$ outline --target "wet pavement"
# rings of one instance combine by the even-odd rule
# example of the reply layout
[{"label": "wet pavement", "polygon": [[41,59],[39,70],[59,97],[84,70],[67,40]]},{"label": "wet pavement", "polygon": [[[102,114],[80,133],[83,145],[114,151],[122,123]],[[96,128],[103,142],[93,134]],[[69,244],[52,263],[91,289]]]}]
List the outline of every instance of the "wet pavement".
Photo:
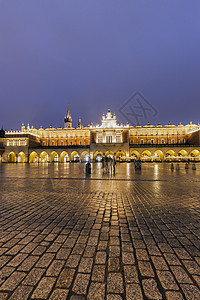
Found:
[{"label": "wet pavement", "polygon": [[103,174],[101,164],[92,164],[92,176],[85,176],[85,165],[80,163],[66,164],[0,164],[0,299],[104,299],[108,300],[129,299],[200,299],[200,165],[196,163],[196,170],[192,170],[192,165],[186,171],[184,163],[180,163],[180,170],[171,171],[169,163],[142,163],[142,170],[136,172],[132,163],[117,164],[115,175]]}]

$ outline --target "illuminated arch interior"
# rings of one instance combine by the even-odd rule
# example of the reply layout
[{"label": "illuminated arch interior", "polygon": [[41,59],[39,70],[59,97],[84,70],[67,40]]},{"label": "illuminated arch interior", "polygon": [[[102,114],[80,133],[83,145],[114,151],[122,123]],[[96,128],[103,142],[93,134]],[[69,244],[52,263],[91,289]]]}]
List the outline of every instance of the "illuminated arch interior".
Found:
[{"label": "illuminated arch interior", "polygon": [[69,161],[69,156],[67,152],[65,151],[63,151],[60,156],[60,162],[65,163]]},{"label": "illuminated arch interior", "polygon": [[24,163],[25,161],[25,153],[24,152],[20,152],[18,155],[18,162],[20,163]]},{"label": "illuminated arch interior", "polygon": [[140,159],[140,155],[138,151],[134,150],[133,150],[130,155],[132,157],[137,158],[135,159]]},{"label": "illuminated arch interior", "polygon": [[54,152],[51,152],[50,157],[50,162],[58,162],[59,160],[59,156],[57,152],[56,151],[52,151]]},{"label": "illuminated arch interior", "polygon": [[16,162],[16,154],[14,152],[10,152],[8,155],[8,162]]},{"label": "illuminated arch interior", "polygon": [[73,151],[71,154],[71,161],[79,161],[80,159],[80,157],[77,151]]},{"label": "illuminated arch interior", "polygon": [[34,151],[30,153],[29,160],[30,163],[38,162],[38,156],[36,152]]},{"label": "illuminated arch interior", "polygon": [[160,159],[164,159],[164,155],[162,151],[160,150],[156,150],[154,153],[154,155],[155,157]]},{"label": "illuminated arch interior", "polygon": [[42,151],[44,152],[41,152],[40,156],[41,162],[48,162],[48,155],[46,151]]}]

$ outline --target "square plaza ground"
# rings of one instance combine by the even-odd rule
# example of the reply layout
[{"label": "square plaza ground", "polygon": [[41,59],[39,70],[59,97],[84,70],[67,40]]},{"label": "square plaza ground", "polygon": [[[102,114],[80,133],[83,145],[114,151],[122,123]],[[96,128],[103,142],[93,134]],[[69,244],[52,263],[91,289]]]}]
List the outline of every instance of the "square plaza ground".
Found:
[{"label": "square plaza ground", "polygon": [[85,177],[84,164],[77,163],[65,164],[38,165],[34,164],[0,164],[0,299],[104,299],[109,300],[130,299],[200,299],[200,165],[196,164],[196,170],[185,170],[184,164],[180,164],[180,171],[171,171],[169,164],[156,164],[146,163],[142,165],[142,171],[135,172],[133,164],[117,164],[115,176],[102,173],[101,164],[93,164],[91,177]]}]

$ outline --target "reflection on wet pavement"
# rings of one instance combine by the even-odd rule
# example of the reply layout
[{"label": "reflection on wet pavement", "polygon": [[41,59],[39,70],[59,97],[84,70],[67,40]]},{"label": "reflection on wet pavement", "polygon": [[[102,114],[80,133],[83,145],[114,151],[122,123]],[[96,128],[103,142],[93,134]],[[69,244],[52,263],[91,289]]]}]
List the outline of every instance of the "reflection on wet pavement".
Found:
[{"label": "reflection on wet pavement", "polygon": [[85,165],[80,163],[54,164],[0,164],[0,299],[146,299],[200,299],[200,204],[199,200],[200,180],[200,165],[196,164],[196,170],[186,170],[184,164],[180,164],[180,170],[171,171],[169,163],[143,163],[141,171],[135,171],[134,165],[125,163],[117,164],[115,175],[104,174],[100,163],[92,164],[92,173],[89,177],[85,175]]}]

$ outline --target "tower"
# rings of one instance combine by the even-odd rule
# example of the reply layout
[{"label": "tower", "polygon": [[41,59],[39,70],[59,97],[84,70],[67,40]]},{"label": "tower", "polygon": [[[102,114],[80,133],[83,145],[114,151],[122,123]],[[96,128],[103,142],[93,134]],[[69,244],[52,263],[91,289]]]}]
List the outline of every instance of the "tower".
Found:
[{"label": "tower", "polygon": [[69,106],[68,104],[67,117],[65,114],[64,124],[64,128],[72,128],[72,118],[70,114],[69,107]]}]

